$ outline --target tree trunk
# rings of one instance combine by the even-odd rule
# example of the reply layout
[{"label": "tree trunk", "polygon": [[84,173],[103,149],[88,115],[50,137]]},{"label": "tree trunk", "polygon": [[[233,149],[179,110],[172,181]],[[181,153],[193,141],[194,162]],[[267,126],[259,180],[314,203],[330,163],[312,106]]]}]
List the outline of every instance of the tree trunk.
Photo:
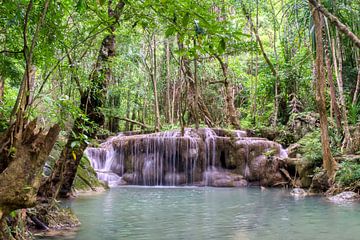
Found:
[{"label": "tree trunk", "polygon": [[334,82],[333,74],[331,66],[329,49],[330,47],[324,30],[323,34],[323,38],[325,53],[325,60],[327,71],[328,81],[330,88],[331,108],[333,110],[334,114],[333,113],[335,120],[338,131],[339,130],[340,132],[342,128],[341,123],[341,119],[339,107],[337,103],[336,97],[336,93],[335,89]]},{"label": "tree trunk", "polygon": [[339,96],[339,99],[342,117],[343,121],[344,139],[342,149],[346,151],[347,151],[351,150],[352,144],[352,140],[351,138],[348,124],[347,111],[345,100],[345,97],[343,89],[342,70],[342,60],[341,43],[338,31],[336,31],[336,37],[337,47],[336,54],[338,62],[338,71],[337,80]]},{"label": "tree trunk", "polygon": [[[197,61],[196,44],[196,39],[194,36],[193,42],[194,44],[195,54],[193,62],[194,62],[194,89],[195,95],[195,103],[198,103],[199,101],[199,93],[198,86],[197,69]],[[195,129],[198,129],[199,127],[199,121],[198,108],[198,104],[195,104],[194,114],[195,124]]]},{"label": "tree trunk", "polygon": [[31,70],[34,52],[40,30],[44,21],[50,1],[46,0],[44,6],[34,32],[30,48],[27,43],[28,37],[28,22],[34,1],[30,1],[25,14],[23,32],[25,67],[25,71],[17,99],[12,112],[12,117],[15,117],[15,121],[10,121],[10,125],[7,130],[0,135],[0,237],[2,237],[3,226],[2,221],[11,211],[22,208],[34,207],[36,200],[36,195],[40,185],[43,167],[60,131],[60,127],[55,125],[49,129],[45,134],[43,130],[36,127],[37,123],[36,119],[30,122],[27,121],[26,116],[27,110],[30,104],[31,82]]},{"label": "tree trunk", "polygon": [[321,141],[322,145],[323,159],[323,166],[327,173],[329,179],[332,179],[335,173],[336,163],[332,156],[330,148],[329,136],[328,131],[328,125],[326,109],[326,102],[324,88],[325,90],[325,80],[323,60],[323,54],[322,31],[322,23],[320,13],[317,11],[312,11],[315,29],[316,47],[315,75],[316,79],[315,83],[316,87],[316,101],[320,117]]},{"label": "tree trunk", "polygon": [[[1,156],[0,183],[0,212],[3,212],[4,216],[17,209],[33,207],[36,202],[36,195],[39,188],[42,176],[43,167],[47,159],[60,131],[60,127],[56,125],[50,128],[46,135],[42,130],[36,129],[36,120],[33,121],[25,125],[22,133],[15,133],[14,140],[11,146],[2,148],[1,151]],[[12,132],[7,131],[2,135],[0,137],[0,146],[6,145]]]},{"label": "tree trunk", "polygon": [[72,131],[62,152],[58,160],[56,161],[54,169],[51,175],[42,185],[38,194],[40,199],[44,201],[50,201],[58,197],[69,197],[74,179],[76,175],[77,169],[84,151],[87,146],[87,137],[94,137],[97,131],[96,126],[100,126],[104,124],[104,117],[99,108],[102,107],[105,99],[105,89],[106,83],[111,82],[112,74],[109,64],[111,60],[115,55],[116,51],[115,37],[114,33],[115,29],[115,25],[118,21],[125,4],[122,0],[120,0],[115,10],[111,9],[111,4],[109,4],[108,15],[115,19],[115,24],[110,26],[111,33],[104,38],[99,51],[95,69],[90,76],[90,85],[81,95],[80,108],[87,116],[89,120],[85,121],[80,117],[75,120]]},{"label": "tree trunk", "polygon": [[262,54],[274,77],[275,77],[275,83],[274,88],[275,92],[274,105],[274,109],[272,125],[274,127],[276,126],[278,121],[279,103],[279,96],[280,98],[279,91],[279,87],[280,79],[278,73],[266,53],[261,40],[260,36],[259,36],[257,28],[255,27],[253,23],[250,15],[247,11],[244,4],[242,4],[242,10],[246,17],[250,25],[251,30],[254,34]]},{"label": "tree trunk", "polygon": [[330,13],[330,12],[315,0],[309,0],[309,2],[313,5],[315,9],[325,15],[329,20],[331,22],[335,25],[337,29],[343,33],[359,48],[360,48],[360,39],[353,33],[350,30],[347,26],[340,22],[338,18]]},{"label": "tree trunk", "polygon": [[[360,63],[358,67],[357,81],[356,86],[353,97],[352,104],[353,105],[355,106],[357,104],[358,96],[360,88]],[[360,59],[358,60],[359,62],[360,60]]]},{"label": "tree trunk", "polygon": [[233,91],[228,79],[228,64],[221,59],[221,57],[216,55],[217,60],[218,60],[222,70],[224,79],[225,96],[226,114],[229,123],[236,129],[240,129],[239,116],[234,104],[234,96]]},{"label": "tree trunk", "polygon": [[[190,62],[188,58],[182,55],[181,60],[181,69],[185,81],[187,85],[186,90],[187,88],[187,101],[190,113],[192,118],[193,118],[197,115],[196,114],[200,114],[201,117],[204,121],[207,126],[211,127],[213,126],[213,122],[210,113],[201,96],[197,94],[197,97],[195,97],[197,93],[196,94],[195,88],[196,90],[194,78],[190,67]],[[182,44],[179,40],[178,42],[179,50],[184,49],[183,42]],[[198,110],[198,113],[194,112]]]},{"label": "tree trunk", "polygon": [[[171,81],[170,62],[170,44],[169,40],[166,40],[165,44],[166,58],[166,109],[165,107],[166,117],[167,123],[173,124],[173,120],[172,111],[173,111],[171,97]],[[173,88],[175,87],[174,85]]]},{"label": "tree trunk", "polygon": [[152,43],[152,47],[149,48],[151,48],[152,58],[151,76],[150,76],[152,81],[153,87],[154,96],[155,120],[155,131],[160,131],[161,126],[160,123],[160,118],[159,103],[158,99],[157,82],[157,67],[156,52],[157,48],[156,39],[155,33],[153,36]]},{"label": "tree trunk", "polygon": [[0,74],[0,103],[2,103],[4,96],[5,85],[5,81],[4,76],[3,78]]}]

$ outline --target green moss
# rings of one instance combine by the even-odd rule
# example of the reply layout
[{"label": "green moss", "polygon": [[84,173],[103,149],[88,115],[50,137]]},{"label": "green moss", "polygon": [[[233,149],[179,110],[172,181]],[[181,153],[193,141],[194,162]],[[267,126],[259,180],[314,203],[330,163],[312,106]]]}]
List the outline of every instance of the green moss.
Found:
[{"label": "green moss", "polygon": [[99,187],[104,187],[105,189],[105,185],[97,179],[97,176],[95,170],[91,167],[89,159],[85,156],[81,159],[81,160],[77,170],[77,174],[75,178],[73,187],[77,190],[88,191],[88,190],[92,190]]}]

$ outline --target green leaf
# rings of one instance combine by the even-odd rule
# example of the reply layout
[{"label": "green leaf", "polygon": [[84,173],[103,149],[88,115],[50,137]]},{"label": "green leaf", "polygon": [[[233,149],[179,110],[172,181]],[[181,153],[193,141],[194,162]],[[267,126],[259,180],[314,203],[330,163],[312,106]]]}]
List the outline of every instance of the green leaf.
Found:
[{"label": "green leaf", "polygon": [[184,16],[182,20],[182,27],[185,28],[188,24],[190,16],[191,15],[187,12]]},{"label": "green leaf", "polygon": [[105,0],[99,0],[99,3],[102,7],[105,3]]},{"label": "green leaf", "polygon": [[226,43],[224,38],[222,38],[219,43],[218,50],[221,55],[225,50],[226,48]]},{"label": "green leaf", "polygon": [[71,142],[71,148],[74,148],[79,146],[80,144],[80,142],[78,141],[75,141]]},{"label": "green leaf", "polygon": [[83,0],[79,0],[77,3],[76,8],[77,12],[82,13],[85,11],[86,5],[85,1]]},{"label": "green leaf", "polygon": [[171,27],[167,29],[165,33],[165,36],[166,38],[173,35],[176,31],[177,30],[173,27]]}]

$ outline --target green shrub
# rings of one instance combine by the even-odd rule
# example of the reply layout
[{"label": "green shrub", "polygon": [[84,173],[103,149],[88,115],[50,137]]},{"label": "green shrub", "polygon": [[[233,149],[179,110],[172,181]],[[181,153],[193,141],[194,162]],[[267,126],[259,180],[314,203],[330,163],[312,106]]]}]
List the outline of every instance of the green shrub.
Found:
[{"label": "green shrub", "polygon": [[306,160],[311,162],[315,164],[316,165],[321,165],[322,161],[322,148],[320,136],[320,131],[316,130],[307,134],[301,139],[300,139],[298,143],[300,144],[300,152]]},{"label": "green shrub", "polygon": [[356,182],[360,181],[360,164],[356,162],[343,161],[339,166],[340,168],[336,173],[336,181],[342,186],[349,186]]}]

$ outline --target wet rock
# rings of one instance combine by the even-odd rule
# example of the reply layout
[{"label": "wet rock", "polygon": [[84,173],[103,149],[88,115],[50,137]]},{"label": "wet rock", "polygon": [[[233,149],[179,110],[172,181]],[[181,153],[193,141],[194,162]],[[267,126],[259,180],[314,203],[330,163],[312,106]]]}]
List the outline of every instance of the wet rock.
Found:
[{"label": "wet rock", "polygon": [[343,192],[334,196],[327,198],[331,201],[335,203],[340,203],[349,202],[357,200],[359,200],[360,196],[356,193],[351,191],[346,191],[344,192]]},{"label": "wet rock", "polygon": [[300,188],[296,188],[292,189],[290,193],[291,195],[296,197],[300,197],[308,195],[308,194],[304,189]]},{"label": "wet rock", "polygon": [[248,185],[247,181],[240,175],[232,173],[228,171],[213,169],[208,171],[204,172],[205,185],[209,186],[218,187],[243,187]]}]

